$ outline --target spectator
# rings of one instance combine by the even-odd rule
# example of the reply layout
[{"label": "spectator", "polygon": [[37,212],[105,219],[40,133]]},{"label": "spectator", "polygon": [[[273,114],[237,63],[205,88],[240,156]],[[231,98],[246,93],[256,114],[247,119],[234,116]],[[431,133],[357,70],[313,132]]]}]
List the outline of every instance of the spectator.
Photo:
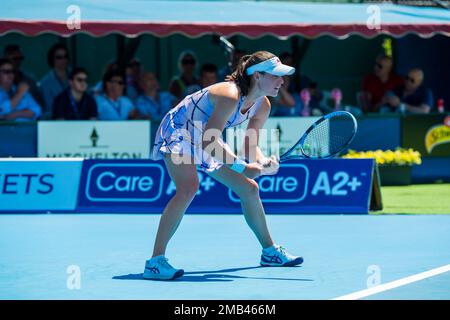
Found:
[{"label": "spectator", "polygon": [[56,97],[68,87],[68,77],[69,69],[68,71],[69,56],[67,48],[64,44],[58,43],[51,47],[48,53],[47,59],[48,65],[52,68],[43,78],[40,82],[41,91],[44,102],[43,118],[47,119],[51,118],[53,102]]},{"label": "spectator", "polygon": [[141,119],[147,119],[155,121],[160,121],[163,117],[176,103],[176,99],[173,95],[166,91],[160,93],[160,86],[158,81],[154,73],[150,72],[144,72],[141,77],[140,84],[141,89],[143,92],[137,99],[136,105]]},{"label": "spectator", "polygon": [[227,76],[232,74],[236,68],[240,60],[246,53],[244,50],[239,49],[235,49],[233,53],[231,67],[228,64],[219,71],[219,73],[218,77],[220,81],[225,81],[225,80]]},{"label": "spectator", "polygon": [[98,118],[101,120],[119,120],[136,119],[138,118],[138,114],[131,100],[125,96],[125,81],[123,73],[117,70],[112,70],[104,75],[102,82],[103,84],[103,94],[96,95],[95,97],[98,109]]},{"label": "spectator", "polygon": [[283,79],[284,81],[279,90],[278,96],[271,100],[272,104],[272,111],[271,115],[276,116],[300,116],[299,111],[300,101],[295,99],[294,96],[288,90],[290,83],[290,76],[284,76]]},{"label": "spectator", "polygon": [[22,82],[16,87],[14,84],[14,67],[12,62],[6,59],[2,58],[0,60],[0,119],[10,121],[23,121],[36,120],[41,114],[41,109],[29,92],[29,86],[26,82]]},{"label": "spectator", "polygon": [[202,65],[200,72],[200,84],[201,88],[205,88],[218,82],[218,69],[216,65],[209,63],[206,64]]},{"label": "spectator", "polygon": [[[113,61],[108,64],[107,65],[103,74],[106,74],[112,72],[121,72],[120,64],[116,61]],[[90,90],[92,95],[99,95],[104,93],[103,90],[103,81],[98,81],[96,85],[93,86],[91,90]]]},{"label": "spectator", "polygon": [[180,54],[178,66],[180,71],[180,75],[174,77],[171,81],[169,85],[169,92],[173,95],[180,101],[186,96],[195,92],[199,90],[200,88],[199,80],[195,77],[195,73],[197,62],[196,58],[193,52],[189,51],[185,51]]},{"label": "spectator", "polygon": [[142,69],[141,64],[139,60],[135,58],[132,58],[128,63],[126,67],[127,96],[134,102],[137,98],[142,92],[141,87],[140,89],[139,82],[141,77]]},{"label": "spectator", "polygon": [[4,57],[12,62],[14,69],[14,83],[16,86],[23,82],[27,83],[29,87],[29,92],[37,103],[40,105],[43,105],[43,100],[38,88],[36,80],[34,76],[25,71],[21,67],[22,62],[25,58],[20,47],[18,45],[10,44],[4,48]]},{"label": "spectator", "polygon": [[98,112],[96,103],[93,97],[87,93],[87,84],[88,72],[83,68],[74,68],[69,75],[69,87],[56,97],[53,104],[53,119],[60,120],[96,120]]},{"label": "spectator", "polygon": [[424,114],[429,113],[433,104],[433,96],[431,90],[427,88],[423,85],[424,74],[421,69],[411,69],[408,73],[405,83],[391,91],[387,92],[383,101],[387,104],[381,108],[381,112],[392,112]]},{"label": "spectator", "polygon": [[373,73],[365,76],[362,83],[362,89],[359,103],[364,113],[372,113],[379,112],[380,106],[384,103],[383,98],[386,93],[387,92],[403,84],[403,79],[392,72],[393,63],[391,58],[385,55],[381,55],[377,57],[374,67]]},{"label": "spectator", "polygon": [[[323,93],[318,88],[318,84],[314,82],[307,76],[303,74],[299,70],[298,74],[300,82],[299,83],[299,90],[296,89],[296,84],[294,80],[294,76],[289,76],[287,89],[288,93],[292,96],[295,101],[295,115],[300,115],[300,112],[303,107],[303,103],[300,98],[300,94],[301,90],[306,89],[309,91],[310,97],[309,107],[310,111],[316,115],[321,114],[329,112],[328,111],[327,107],[322,105]],[[284,64],[289,66],[294,67],[294,58],[292,54],[286,51],[280,54],[280,61]],[[281,108],[279,113],[275,115],[282,115],[287,116],[285,108]],[[292,115],[293,110],[290,110],[291,114]]]}]

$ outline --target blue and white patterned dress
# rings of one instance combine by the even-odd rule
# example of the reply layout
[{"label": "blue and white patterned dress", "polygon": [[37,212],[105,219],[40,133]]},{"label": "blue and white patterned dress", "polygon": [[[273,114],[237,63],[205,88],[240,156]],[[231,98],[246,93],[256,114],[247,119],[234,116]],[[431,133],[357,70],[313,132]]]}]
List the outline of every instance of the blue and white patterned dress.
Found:
[{"label": "blue and white patterned dress", "polygon": [[[187,155],[193,156],[196,165],[199,170],[206,172],[213,172],[221,167],[223,163],[206,152],[202,148],[201,138],[208,120],[213,113],[214,107],[208,99],[209,91],[208,87],[185,97],[177,106],[170,110],[162,120],[156,134],[151,157],[154,160],[160,160],[164,158],[164,154],[173,153],[186,156]],[[225,128],[236,126],[249,119],[256,113],[260,106],[263,98],[258,99],[243,115],[241,109],[243,105],[243,97],[241,97],[234,112],[227,121]],[[230,152],[233,152],[229,146],[220,138],[219,143]],[[186,133],[190,134],[186,138]]]}]

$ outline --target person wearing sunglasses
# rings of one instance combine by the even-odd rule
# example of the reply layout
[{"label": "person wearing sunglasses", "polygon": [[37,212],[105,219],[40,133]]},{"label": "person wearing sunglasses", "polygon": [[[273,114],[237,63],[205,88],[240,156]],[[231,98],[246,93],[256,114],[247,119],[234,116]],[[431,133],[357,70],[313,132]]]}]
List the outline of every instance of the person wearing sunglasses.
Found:
[{"label": "person wearing sunglasses", "polygon": [[387,93],[384,99],[386,105],[382,107],[381,112],[385,113],[388,112],[407,113],[424,114],[429,113],[433,104],[433,95],[430,89],[426,88],[423,84],[424,76],[423,70],[416,68],[410,70],[405,78],[405,81],[404,85],[398,87]]},{"label": "person wearing sunglasses", "polygon": [[99,120],[113,120],[120,121],[118,120],[138,119],[139,115],[132,101],[126,96],[125,87],[125,75],[119,70],[111,70],[105,73],[102,81],[103,87],[103,93],[95,96],[98,109],[98,116]]},{"label": "person wearing sunglasses", "polygon": [[29,87],[29,92],[35,100],[39,105],[43,105],[43,100],[38,87],[37,82],[34,76],[30,73],[24,70],[21,66],[25,58],[19,45],[13,44],[9,44],[5,46],[3,53],[3,57],[11,61],[13,65],[15,74],[14,75],[14,83],[17,87],[21,82],[27,83]]},{"label": "person wearing sunglasses", "polygon": [[84,68],[78,67],[72,70],[69,74],[69,87],[56,97],[53,104],[53,109],[52,118],[56,120],[96,120],[98,115],[96,102],[92,96],[87,93],[88,83],[87,84],[88,74]]},{"label": "person wearing sunglasses", "polygon": [[362,83],[362,88],[359,97],[359,103],[364,113],[376,113],[380,111],[380,107],[386,102],[382,100],[387,91],[389,91],[403,84],[403,79],[392,71],[393,67],[393,62],[391,57],[384,55],[379,55],[376,59],[373,69],[373,73],[365,76]]},{"label": "person wearing sunglasses", "polygon": [[136,58],[131,58],[129,62],[126,65],[126,70],[125,68],[126,76],[126,89],[127,95],[134,103],[138,97],[142,92],[139,82],[143,71],[141,62]]},{"label": "person wearing sunglasses", "polygon": [[199,81],[195,75],[197,61],[193,52],[189,51],[185,51],[180,54],[179,58],[178,65],[180,71],[179,75],[174,77],[170,82],[169,87],[169,92],[173,95],[180,101],[186,96],[195,92],[201,89]]},{"label": "person wearing sunglasses", "polygon": [[28,83],[22,82],[17,86],[14,85],[14,68],[13,63],[9,60],[2,58],[0,60],[0,120],[13,121],[29,121],[38,119],[41,114],[41,109],[29,92],[29,88]]},{"label": "person wearing sunglasses", "polygon": [[54,99],[69,86],[68,77],[69,71],[69,57],[68,50],[64,44],[59,43],[52,46],[47,55],[47,62],[51,70],[44,76],[40,82],[41,93],[44,101],[43,119],[50,119],[51,117]]}]

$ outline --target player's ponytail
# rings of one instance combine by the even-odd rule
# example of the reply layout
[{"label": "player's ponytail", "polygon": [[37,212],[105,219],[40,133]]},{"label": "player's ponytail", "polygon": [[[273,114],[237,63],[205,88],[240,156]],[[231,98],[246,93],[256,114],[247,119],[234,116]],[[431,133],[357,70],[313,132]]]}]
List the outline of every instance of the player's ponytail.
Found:
[{"label": "player's ponytail", "polygon": [[250,67],[261,62],[269,59],[275,57],[275,55],[269,52],[265,51],[259,51],[250,55],[246,55],[241,58],[237,66],[235,71],[230,75],[226,77],[226,81],[234,81],[241,91],[241,95],[246,96],[248,93],[251,83],[251,76],[247,75],[246,70]]}]

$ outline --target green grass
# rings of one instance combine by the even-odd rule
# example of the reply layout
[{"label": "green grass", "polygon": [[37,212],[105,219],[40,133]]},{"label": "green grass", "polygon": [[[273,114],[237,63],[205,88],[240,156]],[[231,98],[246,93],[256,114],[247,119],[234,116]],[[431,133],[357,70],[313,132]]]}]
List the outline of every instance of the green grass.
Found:
[{"label": "green grass", "polygon": [[420,184],[422,185],[399,186],[384,186],[381,188],[383,207],[383,211],[374,211],[370,214],[450,214],[450,184]]}]

